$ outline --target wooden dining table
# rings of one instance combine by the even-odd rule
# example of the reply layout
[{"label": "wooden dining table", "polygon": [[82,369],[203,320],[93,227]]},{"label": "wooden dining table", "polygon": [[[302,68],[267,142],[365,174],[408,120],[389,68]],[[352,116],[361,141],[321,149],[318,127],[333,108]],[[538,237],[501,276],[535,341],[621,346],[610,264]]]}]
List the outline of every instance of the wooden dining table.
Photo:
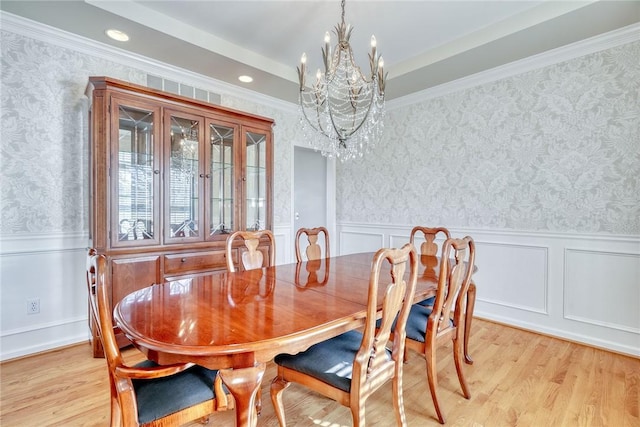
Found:
[{"label": "wooden dining table", "polygon": [[[221,379],[235,399],[236,426],[257,426],[256,398],[267,363],[280,353],[296,354],[314,344],[362,326],[365,320],[370,269],[374,253],[359,253],[317,260],[231,273],[219,272],[174,279],[138,290],[128,295],[114,307],[114,321],[129,340],[151,360],[161,365],[190,362],[212,369],[218,369]],[[415,295],[415,302],[435,295],[438,275],[438,259],[434,257],[422,258]]]}]

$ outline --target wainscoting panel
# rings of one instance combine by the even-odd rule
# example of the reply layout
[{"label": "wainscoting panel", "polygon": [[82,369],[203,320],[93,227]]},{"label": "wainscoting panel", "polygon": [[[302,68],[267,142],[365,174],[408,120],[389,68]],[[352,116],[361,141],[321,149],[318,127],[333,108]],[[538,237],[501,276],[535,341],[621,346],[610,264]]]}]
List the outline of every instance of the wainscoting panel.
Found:
[{"label": "wainscoting panel", "polygon": [[385,237],[383,234],[374,232],[339,232],[339,254],[335,255],[344,255],[361,252],[374,252],[386,245],[385,244]]},{"label": "wainscoting panel", "polygon": [[[400,248],[406,244],[410,242],[410,233],[405,234],[391,234],[389,237],[389,247]],[[420,253],[420,244],[425,240],[416,237],[415,244],[417,252]],[[436,241],[436,243],[441,244],[441,241]]]},{"label": "wainscoting panel", "polygon": [[[48,248],[44,249],[35,245],[30,252],[9,252],[0,255],[1,307],[0,360],[9,359],[83,341],[88,339],[86,280],[84,274],[86,255],[86,247]],[[35,299],[39,300],[39,313],[27,314],[27,302]]]},{"label": "wainscoting panel", "polygon": [[295,255],[294,238],[292,235],[291,227],[286,226],[276,226],[272,231],[276,241],[276,263],[277,265],[295,262]]},{"label": "wainscoting panel", "polygon": [[[478,270],[474,277],[477,287],[477,298],[474,316],[634,356],[640,358],[640,236],[584,235],[541,232],[449,228],[453,236],[473,236],[477,248],[476,263]],[[341,253],[375,250],[384,245],[398,247],[407,242],[413,225],[343,223],[337,225]]]},{"label": "wainscoting panel", "polygon": [[[638,254],[604,252],[572,249],[566,249],[565,255],[564,310],[565,318],[577,321],[640,334],[640,310],[638,310],[638,301],[640,301],[640,258]],[[603,307],[617,307],[617,310],[603,310]]]},{"label": "wainscoting panel", "polygon": [[548,262],[548,248],[542,247],[508,244],[476,242],[476,264],[479,269],[474,278],[479,284],[478,299],[490,303],[543,314],[547,314]]}]

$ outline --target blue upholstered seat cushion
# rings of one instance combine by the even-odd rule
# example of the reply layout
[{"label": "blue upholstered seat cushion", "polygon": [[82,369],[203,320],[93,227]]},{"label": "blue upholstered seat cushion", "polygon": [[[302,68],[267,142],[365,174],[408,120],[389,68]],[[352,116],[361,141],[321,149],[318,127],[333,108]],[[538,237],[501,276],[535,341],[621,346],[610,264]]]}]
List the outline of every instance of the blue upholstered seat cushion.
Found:
[{"label": "blue upholstered seat cushion", "polygon": [[417,303],[418,304],[424,306],[426,306],[433,307],[433,306],[435,302],[435,296],[432,296],[432,297],[425,299]]},{"label": "blue upholstered seat cushion", "polygon": [[[149,380],[132,380],[136,394],[138,406],[138,419],[140,424],[152,421],[213,398],[214,394],[213,385],[217,371],[204,368],[196,365],[178,374],[161,378]],[[158,366],[150,361],[145,361],[135,366],[142,367]]]},{"label": "blue upholstered seat cushion", "polygon": [[350,392],[353,362],[362,341],[362,334],[357,331],[350,331],[312,346],[305,351],[295,355],[281,354],[275,357],[275,363],[282,366],[311,376],[346,392]]},{"label": "blue upholstered seat cushion", "polygon": [[[432,311],[432,307],[426,307],[419,304],[413,304],[410,311],[406,326],[406,337],[419,342],[425,342],[426,329],[428,318]],[[452,326],[454,321],[450,320]]]},{"label": "blue upholstered seat cushion", "polygon": [[425,342],[426,328],[428,318],[432,311],[431,307],[426,307],[420,304],[413,304],[410,311],[406,326],[406,337],[413,340],[421,342]]}]

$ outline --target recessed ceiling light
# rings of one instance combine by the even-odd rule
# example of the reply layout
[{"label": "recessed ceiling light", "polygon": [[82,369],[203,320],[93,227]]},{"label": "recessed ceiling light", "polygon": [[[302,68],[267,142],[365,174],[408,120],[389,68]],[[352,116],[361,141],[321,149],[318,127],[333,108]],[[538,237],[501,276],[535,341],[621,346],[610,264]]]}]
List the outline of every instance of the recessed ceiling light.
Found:
[{"label": "recessed ceiling light", "polygon": [[239,80],[244,83],[249,83],[253,81],[253,78],[250,76],[246,75],[242,75],[238,77]]},{"label": "recessed ceiling light", "polygon": [[129,40],[129,36],[125,33],[119,30],[113,29],[109,29],[105,31],[106,35],[112,39],[117,40],[115,41],[125,42]]}]

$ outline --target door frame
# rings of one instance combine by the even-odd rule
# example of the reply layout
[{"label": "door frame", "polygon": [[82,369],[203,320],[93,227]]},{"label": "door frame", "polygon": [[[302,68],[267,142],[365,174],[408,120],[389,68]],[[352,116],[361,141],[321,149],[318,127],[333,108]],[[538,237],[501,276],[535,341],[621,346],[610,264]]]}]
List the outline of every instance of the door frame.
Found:
[{"label": "door frame", "polygon": [[[326,158],[326,165],[326,227],[329,232],[330,238],[330,251],[333,257],[339,255],[337,251],[339,240],[337,235],[336,218],[336,158]],[[294,178],[295,170],[295,158],[294,151],[296,146],[316,151],[307,144],[301,143],[294,141],[291,158],[292,159],[291,176],[292,189],[291,194],[291,213],[290,222],[292,225],[291,230],[292,242],[298,229],[295,229],[295,182]],[[295,254],[292,252],[291,257],[293,263],[295,260]]]}]

